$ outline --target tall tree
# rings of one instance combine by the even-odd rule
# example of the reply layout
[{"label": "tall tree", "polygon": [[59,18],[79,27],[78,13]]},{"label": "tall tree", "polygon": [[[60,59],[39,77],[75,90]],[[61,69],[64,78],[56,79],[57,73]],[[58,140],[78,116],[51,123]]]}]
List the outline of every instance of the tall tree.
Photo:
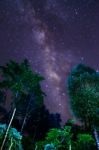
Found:
[{"label": "tall tree", "polygon": [[[18,111],[17,107],[18,108],[19,106],[23,106],[21,105],[24,101],[25,104],[25,102],[27,103],[26,110],[23,122],[22,129],[23,130],[28,115],[32,110],[30,109],[31,101],[34,103],[35,102],[35,106],[39,106],[41,105],[43,101],[43,97],[44,93],[42,91],[39,82],[40,84],[40,81],[44,80],[44,78],[38,74],[34,73],[31,68],[27,60],[25,60],[21,63],[19,63],[19,64],[13,61],[11,61],[4,66],[1,66],[0,68],[2,79],[0,83],[0,88],[2,89],[6,89],[11,90],[12,94],[12,99],[13,97],[12,103],[12,107],[13,113],[10,121],[8,127],[3,143],[3,145],[4,145],[9,129],[11,125],[16,112],[16,110]],[[33,94],[31,97],[34,95],[34,98],[31,98],[27,101],[26,100],[26,98],[30,93]],[[25,98],[22,98],[23,97]],[[35,97],[35,100],[34,99]]]},{"label": "tall tree", "polygon": [[85,128],[89,128],[96,124],[95,120],[96,121],[97,120],[99,121],[98,113],[99,105],[99,73],[96,72],[96,71],[89,67],[82,64],[80,64],[75,67],[75,69],[74,67],[70,74],[68,80],[68,89],[71,102],[71,104],[73,111],[77,118],[78,117],[83,123],[84,121]]}]

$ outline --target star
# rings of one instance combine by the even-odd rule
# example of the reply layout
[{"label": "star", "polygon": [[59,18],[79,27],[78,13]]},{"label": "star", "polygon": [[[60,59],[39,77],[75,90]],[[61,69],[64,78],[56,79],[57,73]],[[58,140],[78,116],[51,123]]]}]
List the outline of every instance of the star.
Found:
[{"label": "star", "polygon": [[32,0],[34,1],[29,0],[25,3],[24,1],[20,0],[10,1],[4,0],[0,2],[0,65],[5,63],[12,59],[21,62],[26,57],[29,61],[33,70],[42,75],[45,79],[43,83],[42,82],[42,87],[46,94],[46,98],[44,99],[46,106],[51,112],[60,113],[63,121],[64,122],[72,116],[70,108],[69,98],[67,92],[67,79],[70,72],[72,68],[77,64],[81,63],[85,63],[94,68],[98,71],[99,57],[99,2],[94,0],[87,0],[89,1],[84,0],[80,1],[60,0],[52,0],[40,1]]}]

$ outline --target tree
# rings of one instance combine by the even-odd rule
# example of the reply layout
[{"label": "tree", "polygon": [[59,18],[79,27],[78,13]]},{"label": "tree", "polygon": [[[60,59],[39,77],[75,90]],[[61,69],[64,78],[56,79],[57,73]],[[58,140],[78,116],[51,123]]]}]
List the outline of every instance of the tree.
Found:
[{"label": "tree", "polygon": [[71,106],[75,115],[83,122],[84,122],[85,128],[87,129],[95,125],[95,121],[98,119],[99,122],[99,118],[97,112],[97,111],[99,108],[99,73],[98,73],[94,70],[93,69],[82,64],[80,64],[76,66],[71,72],[68,79],[68,89],[71,102]]},{"label": "tree", "polygon": [[74,146],[75,150],[93,150],[91,149],[96,150],[96,146],[94,138],[93,139],[92,135],[88,134],[78,134],[78,136],[77,141],[76,141]]},{"label": "tree", "polygon": [[[30,66],[27,60],[24,60],[23,62],[19,64],[13,61],[11,61],[4,66],[0,66],[0,70],[2,78],[2,79],[0,83],[0,88],[3,89],[7,89],[11,91],[12,93],[12,99],[13,97],[12,105],[12,109],[13,111],[11,119],[8,126],[7,132],[6,132],[2,147],[3,147],[4,144],[9,130],[13,120],[16,113],[16,110],[19,110],[19,105],[21,109],[22,103],[26,103],[27,104],[25,108],[26,108],[21,131],[21,133],[23,129],[25,124],[26,124],[26,120],[31,111],[35,108],[30,109],[31,107],[31,103],[35,103],[35,107],[38,106],[40,106],[43,102],[43,97],[44,93],[41,90],[41,88],[39,84],[40,81],[44,80],[44,78],[38,74],[37,74],[32,71]],[[30,98],[27,102],[26,99],[26,98],[31,92],[32,95],[32,93],[35,94],[31,96],[34,98]]]},{"label": "tree", "polygon": [[[71,145],[71,139],[72,135],[71,132],[71,128],[70,126],[66,126],[62,129],[59,129],[55,128],[51,129],[47,134],[45,138],[45,140],[43,143],[42,141],[37,143],[38,150],[39,149],[44,149],[45,147],[45,149],[49,148],[50,149],[52,148],[54,150],[69,150],[69,149]],[[39,147],[40,145],[40,148]]]},{"label": "tree", "polygon": [[[6,143],[4,147],[4,149],[11,150],[23,150],[21,142],[22,138],[21,134],[14,128],[10,128],[7,138]],[[7,129],[7,125],[5,124],[0,124],[0,146],[2,143],[2,141],[5,133]]]},{"label": "tree", "polygon": [[[33,143],[34,142],[45,138],[47,132],[52,128],[59,128],[61,127],[60,122],[61,122],[60,115],[61,114],[53,114],[48,111],[45,106],[42,107],[34,111],[31,115],[28,121],[27,120],[27,125],[25,126],[25,130],[27,131],[29,135],[31,135]],[[45,123],[46,121],[46,125]]]}]

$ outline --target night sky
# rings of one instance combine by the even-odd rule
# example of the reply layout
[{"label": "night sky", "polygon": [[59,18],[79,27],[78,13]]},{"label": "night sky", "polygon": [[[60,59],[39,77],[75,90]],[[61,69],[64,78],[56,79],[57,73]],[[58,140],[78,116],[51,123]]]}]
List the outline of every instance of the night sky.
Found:
[{"label": "night sky", "polygon": [[64,122],[72,116],[69,103],[69,99],[67,94],[66,83],[67,77],[70,72],[72,67],[81,62],[86,64],[92,67],[97,70],[99,69],[99,64],[98,66],[99,58],[99,0],[0,0],[0,64],[4,64],[11,59],[15,60],[19,62],[26,58],[28,59],[34,71],[38,72],[45,77],[45,81],[43,81],[42,86],[43,90],[48,95],[45,99],[45,103],[50,112],[56,112],[61,113],[61,116]]}]

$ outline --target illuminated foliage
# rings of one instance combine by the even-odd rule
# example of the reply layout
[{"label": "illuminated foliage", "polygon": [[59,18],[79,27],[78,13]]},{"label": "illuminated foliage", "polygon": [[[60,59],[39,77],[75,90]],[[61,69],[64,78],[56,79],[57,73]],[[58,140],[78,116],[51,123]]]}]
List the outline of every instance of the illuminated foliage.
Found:
[{"label": "illuminated foliage", "polygon": [[[4,149],[19,150],[23,150],[21,142],[22,138],[21,134],[14,128],[10,128],[8,134],[5,144]],[[7,129],[7,125],[5,124],[0,124],[0,144],[1,146],[2,142],[4,136]]]},{"label": "illuminated foliage", "polygon": [[77,117],[83,121],[85,125],[85,128],[87,128],[91,127],[96,124],[96,120],[98,120],[99,118],[98,119],[99,99],[99,73],[98,73],[92,69],[84,65],[80,64],[79,64],[72,70],[68,80],[68,87],[71,103],[72,108],[74,113],[76,116]]}]

